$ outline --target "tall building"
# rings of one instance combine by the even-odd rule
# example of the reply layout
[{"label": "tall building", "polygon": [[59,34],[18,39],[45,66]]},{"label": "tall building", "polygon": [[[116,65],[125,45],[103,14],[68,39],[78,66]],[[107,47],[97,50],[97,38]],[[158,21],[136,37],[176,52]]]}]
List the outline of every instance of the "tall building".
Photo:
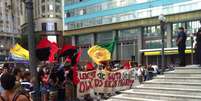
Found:
[{"label": "tall building", "polygon": [[4,61],[6,56],[8,55],[9,50],[15,42],[15,38],[20,35],[20,15],[19,10],[20,12],[20,5],[19,7],[20,1],[21,0],[0,0],[0,61]]},{"label": "tall building", "polygon": [[[158,16],[162,14],[166,17],[166,21],[165,42],[165,49],[168,50],[165,54],[165,62],[170,63],[176,61],[175,59],[177,52],[175,51],[177,48],[175,40],[177,35],[177,31],[178,27],[183,27],[187,29],[188,36],[187,41],[187,46],[189,50],[191,46],[191,42],[190,33],[196,32],[200,26],[199,20],[201,20],[201,0],[64,0],[64,10],[63,8],[64,16],[64,32],[65,40],[68,44],[69,42],[82,48],[83,52],[81,57],[81,61],[85,62],[91,59],[87,55],[88,48],[95,44],[105,43],[110,41],[117,36],[118,38],[117,46],[113,54],[113,59],[118,60],[125,61],[133,59],[139,63],[148,64],[156,64],[160,65],[161,61],[160,51],[162,46],[161,41],[160,22]],[[191,51],[187,50],[188,61],[190,64],[191,54],[190,56]]]},{"label": "tall building", "polygon": [[[62,0],[33,0],[33,7],[35,30],[35,34],[39,34],[44,37],[46,37],[51,41],[55,42],[59,42],[62,35],[63,26],[62,25]],[[27,34],[26,33],[26,24],[27,20],[26,17],[25,19],[26,15],[24,7],[25,9],[25,5],[22,1],[22,11],[23,9],[21,16],[22,14],[22,21],[24,21],[21,27],[23,28],[23,33]]]}]

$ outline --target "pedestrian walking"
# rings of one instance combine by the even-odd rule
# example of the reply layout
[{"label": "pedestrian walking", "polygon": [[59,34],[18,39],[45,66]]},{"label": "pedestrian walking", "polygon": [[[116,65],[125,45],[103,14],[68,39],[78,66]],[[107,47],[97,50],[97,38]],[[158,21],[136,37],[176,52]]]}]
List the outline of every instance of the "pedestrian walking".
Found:
[{"label": "pedestrian walking", "polygon": [[[196,44],[195,48],[196,52],[196,56],[197,62],[200,66],[201,68],[201,26],[196,34]],[[201,21],[200,22],[201,24]]]},{"label": "pedestrian walking", "polygon": [[186,39],[187,37],[186,32],[185,32],[183,27],[180,27],[178,33],[176,43],[178,47],[179,55],[180,62],[179,66],[183,66],[182,67],[186,65],[185,60],[185,55],[186,43]]}]

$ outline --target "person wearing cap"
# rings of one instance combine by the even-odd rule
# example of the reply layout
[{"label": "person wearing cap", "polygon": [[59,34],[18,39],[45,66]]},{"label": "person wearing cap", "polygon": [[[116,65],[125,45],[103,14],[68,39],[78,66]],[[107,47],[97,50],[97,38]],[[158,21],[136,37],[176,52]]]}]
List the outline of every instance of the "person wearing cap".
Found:
[{"label": "person wearing cap", "polygon": [[185,55],[186,43],[186,39],[187,37],[186,32],[185,32],[183,27],[180,27],[178,33],[176,43],[178,47],[179,55],[180,62],[179,66],[183,66],[182,67],[186,65],[185,62]]},{"label": "person wearing cap", "polygon": [[[197,62],[200,66],[201,68],[201,26],[196,34],[196,58],[197,56],[196,60],[197,58]],[[201,22],[201,21],[200,20],[200,22]]]}]

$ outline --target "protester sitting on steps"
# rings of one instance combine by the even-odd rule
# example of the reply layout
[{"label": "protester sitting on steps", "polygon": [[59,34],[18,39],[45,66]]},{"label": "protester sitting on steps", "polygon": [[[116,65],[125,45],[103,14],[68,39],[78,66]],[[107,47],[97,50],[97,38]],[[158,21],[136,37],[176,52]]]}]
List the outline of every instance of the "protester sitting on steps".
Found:
[{"label": "protester sitting on steps", "polygon": [[30,97],[25,94],[22,92],[17,92],[15,88],[16,82],[15,83],[16,79],[15,76],[8,73],[2,75],[0,80],[1,82],[1,84],[5,91],[1,94],[0,101],[31,101]]}]

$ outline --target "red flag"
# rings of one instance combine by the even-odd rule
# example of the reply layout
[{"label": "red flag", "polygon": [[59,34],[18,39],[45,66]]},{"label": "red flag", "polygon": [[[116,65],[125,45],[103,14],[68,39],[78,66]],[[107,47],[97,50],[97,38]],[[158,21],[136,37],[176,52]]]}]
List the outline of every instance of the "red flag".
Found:
[{"label": "red flag", "polygon": [[77,63],[79,62],[81,55],[81,50],[79,50],[76,57],[76,63],[74,67],[73,68],[73,82],[76,86],[80,81],[78,77],[78,70]]},{"label": "red flag", "polygon": [[50,51],[49,62],[51,62],[51,63],[55,61],[55,56],[57,53],[59,49],[57,44],[53,42],[52,44],[51,42],[51,47]]},{"label": "red flag", "polygon": [[40,43],[38,43],[36,48],[38,49],[39,48],[46,48],[51,47],[51,42],[46,38],[43,39],[38,42]]},{"label": "red flag", "polygon": [[78,48],[76,46],[68,45],[64,45],[62,49],[59,53],[60,56],[65,56],[73,54],[73,51],[68,51],[70,50],[74,50]]},{"label": "red flag", "polygon": [[47,38],[43,38],[45,39],[40,40],[36,47],[36,54],[37,58],[41,61],[47,61],[49,59],[50,53],[51,43],[48,39],[47,41]]},{"label": "red flag", "polygon": [[59,56],[62,57],[66,57],[65,62],[70,62],[73,67],[73,82],[75,85],[79,83],[80,79],[79,81],[78,75],[78,71],[77,64],[79,61],[81,54],[81,50],[78,49],[78,47],[70,45],[65,45],[60,52]]},{"label": "red flag", "polygon": [[73,84],[77,85],[80,81],[78,77],[78,68],[76,64],[73,68]]}]

